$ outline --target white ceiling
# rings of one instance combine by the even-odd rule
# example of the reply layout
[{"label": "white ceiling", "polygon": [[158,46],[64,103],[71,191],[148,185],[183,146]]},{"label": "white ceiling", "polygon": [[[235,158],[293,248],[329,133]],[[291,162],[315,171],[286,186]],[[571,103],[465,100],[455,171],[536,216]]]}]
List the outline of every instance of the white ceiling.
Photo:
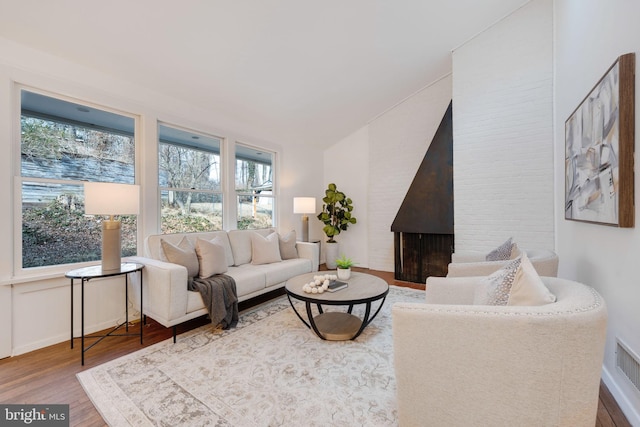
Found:
[{"label": "white ceiling", "polygon": [[303,142],[324,146],[332,144],[361,127],[377,115],[451,71],[451,50],[521,6],[526,0],[154,0],[120,0],[98,1],[76,0],[0,0],[0,36],[42,50],[207,109],[218,111],[246,124],[253,134],[274,142]]}]

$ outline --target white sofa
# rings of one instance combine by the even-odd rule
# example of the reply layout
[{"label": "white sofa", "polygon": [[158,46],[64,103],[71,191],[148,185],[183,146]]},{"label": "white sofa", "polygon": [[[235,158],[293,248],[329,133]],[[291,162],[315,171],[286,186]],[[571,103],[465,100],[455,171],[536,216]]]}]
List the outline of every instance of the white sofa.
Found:
[{"label": "white sofa", "polygon": [[586,426],[595,426],[606,332],[606,305],[597,292],[584,284],[558,278],[542,277],[544,284],[557,298],[556,302],[539,306],[504,306],[472,305],[478,277],[441,278],[430,277],[427,282],[425,303],[396,303],[392,309],[394,356],[400,426]]},{"label": "white sofa", "polygon": [[[209,240],[219,237],[225,247],[226,263],[228,267],[226,274],[234,278],[236,282],[238,300],[241,302],[282,287],[289,278],[302,274],[318,270],[319,256],[319,246],[315,243],[295,242],[299,258],[258,265],[252,264],[252,248],[251,233],[257,233],[265,237],[276,230],[270,229],[262,230],[240,230],[193,233],[182,233],[163,235],[152,235],[146,238],[144,247],[145,257],[128,257],[130,261],[141,263],[145,265],[143,272],[143,289],[144,315],[152,318],[164,326],[173,328],[175,342],[176,330],[175,326],[188,320],[208,314],[199,292],[195,292],[187,290],[187,269],[183,266],[163,261],[161,241],[164,240],[176,246],[185,235],[195,248],[197,238]],[[135,306],[139,306],[139,294],[135,291],[139,286],[130,286],[131,296],[134,301]]]},{"label": "white sofa", "polygon": [[[466,251],[468,252],[457,252],[452,254],[452,261],[448,267],[447,277],[480,276],[486,276],[501,268],[511,260],[499,261],[486,261],[486,254],[481,252]],[[555,277],[557,276],[559,260],[558,256],[554,251],[545,249],[529,249],[524,251],[539,275],[542,276]]]}]

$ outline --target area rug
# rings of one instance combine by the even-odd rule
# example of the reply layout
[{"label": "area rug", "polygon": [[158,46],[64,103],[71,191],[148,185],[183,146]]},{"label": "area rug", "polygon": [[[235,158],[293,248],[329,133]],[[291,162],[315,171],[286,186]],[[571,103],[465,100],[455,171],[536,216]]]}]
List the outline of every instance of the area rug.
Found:
[{"label": "area rug", "polygon": [[[399,301],[424,302],[424,291],[392,286],[379,314],[356,340],[333,342],[321,340],[297,318],[285,296],[241,313],[237,328],[226,331],[205,326],[179,336],[176,345],[170,339],[88,370],[77,375],[86,392],[106,422],[113,426],[397,426],[396,391],[393,364],[391,306]],[[353,314],[360,314],[361,308],[356,307]]]}]

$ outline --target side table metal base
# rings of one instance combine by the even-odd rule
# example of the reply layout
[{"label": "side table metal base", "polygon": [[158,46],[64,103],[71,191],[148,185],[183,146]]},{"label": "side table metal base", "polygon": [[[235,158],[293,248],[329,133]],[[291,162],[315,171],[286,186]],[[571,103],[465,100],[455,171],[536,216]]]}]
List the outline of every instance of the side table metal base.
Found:
[{"label": "side table metal base", "polygon": [[[143,327],[141,322],[139,334],[132,334],[128,333],[129,326],[128,291],[128,283],[129,273],[140,272],[140,312],[141,320],[143,317],[143,284],[142,271],[145,265],[134,263],[122,263],[120,271],[103,272],[100,266],[85,267],[67,272],[65,276],[71,280],[70,288],[71,300],[71,337],[70,344],[72,350],[74,347],[74,339],[81,339],[81,364],[84,365],[84,356],[87,351],[107,337],[124,336],[139,336],[141,346],[143,343]],[[125,322],[118,325],[106,334],[100,335],[85,335],[85,286],[91,279],[111,277],[125,275]],[[74,335],[74,279],[81,279],[81,335],[78,337]],[[96,339],[98,340],[85,347],[85,339]],[[115,334],[119,330],[124,325],[126,333]]]}]

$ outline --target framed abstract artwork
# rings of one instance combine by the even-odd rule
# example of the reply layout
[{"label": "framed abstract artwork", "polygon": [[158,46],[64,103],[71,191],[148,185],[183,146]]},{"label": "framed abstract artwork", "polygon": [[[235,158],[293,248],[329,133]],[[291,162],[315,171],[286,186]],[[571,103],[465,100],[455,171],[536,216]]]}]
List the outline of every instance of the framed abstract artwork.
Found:
[{"label": "framed abstract artwork", "polygon": [[635,118],[634,105],[635,83],[635,54],[631,53],[620,56],[565,122],[565,219],[581,221],[618,227],[634,227],[634,158]]}]

